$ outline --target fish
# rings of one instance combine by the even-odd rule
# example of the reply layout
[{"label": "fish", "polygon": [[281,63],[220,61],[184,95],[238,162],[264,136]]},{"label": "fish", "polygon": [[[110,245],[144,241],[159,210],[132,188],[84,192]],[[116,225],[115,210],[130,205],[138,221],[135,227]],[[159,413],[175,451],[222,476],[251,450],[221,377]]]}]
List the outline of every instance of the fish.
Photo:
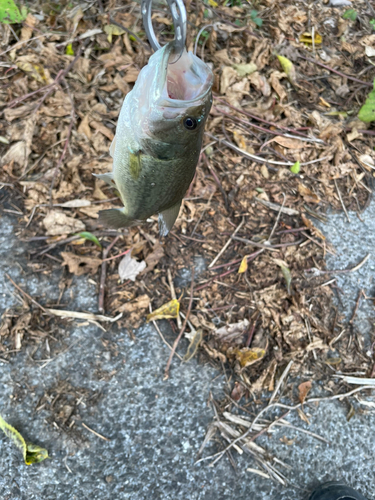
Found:
[{"label": "fish", "polygon": [[124,208],[113,208],[99,212],[99,222],[114,228],[128,227],[145,222],[153,215],[158,214],[160,236],[166,236],[174,224],[178,216],[182,200],[194,177],[201,149],[205,124],[212,105],[212,94],[213,74],[209,66],[192,53],[185,50],[180,54],[176,54],[174,42],[169,42],[151,56],[147,65],[143,67],[133,88],[126,96],[121,109],[116,129],[116,133],[110,148],[110,154],[113,159],[112,172],[95,175],[116,189]]}]

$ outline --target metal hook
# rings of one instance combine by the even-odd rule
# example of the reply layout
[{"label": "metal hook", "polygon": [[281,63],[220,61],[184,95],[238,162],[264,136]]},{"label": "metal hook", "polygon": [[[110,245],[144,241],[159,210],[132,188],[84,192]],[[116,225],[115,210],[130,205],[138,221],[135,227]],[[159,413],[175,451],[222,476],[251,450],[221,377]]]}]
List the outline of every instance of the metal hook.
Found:
[{"label": "metal hook", "polygon": [[[187,21],[186,9],[183,0],[167,0],[168,5],[172,15],[173,22],[175,29],[175,48],[181,55],[186,43]],[[152,0],[142,0],[141,9],[144,27],[151,46],[155,51],[159,50],[161,47],[156,37],[152,24],[151,16],[152,6]]]}]

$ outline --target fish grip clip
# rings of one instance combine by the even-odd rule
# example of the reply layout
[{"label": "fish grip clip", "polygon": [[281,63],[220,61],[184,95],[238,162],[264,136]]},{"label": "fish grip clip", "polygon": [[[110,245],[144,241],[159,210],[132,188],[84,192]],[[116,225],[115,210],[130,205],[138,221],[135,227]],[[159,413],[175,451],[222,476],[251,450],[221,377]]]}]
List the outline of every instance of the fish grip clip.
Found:
[{"label": "fish grip clip", "polygon": [[[185,6],[183,0],[166,0],[167,2],[172,16],[175,33],[175,49],[181,54],[184,49],[186,44],[187,22],[187,16]],[[156,37],[152,24],[151,13],[152,15],[152,0],[142,0],[141,7],[143,22],[148,39],[152,48],[156,51],[160,49],[161,47]]]}]

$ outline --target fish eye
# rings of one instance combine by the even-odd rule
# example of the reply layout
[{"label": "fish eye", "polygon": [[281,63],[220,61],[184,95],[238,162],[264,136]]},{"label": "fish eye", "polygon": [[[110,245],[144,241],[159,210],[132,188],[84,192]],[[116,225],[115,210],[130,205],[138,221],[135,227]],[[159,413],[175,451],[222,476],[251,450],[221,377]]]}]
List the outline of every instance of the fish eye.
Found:
[{"label": "fish eye", "polygon": [[193,130],[197,127],[198,123],[198,121],[194,118],[190,117],[186,117],[188,118],[185,118],[184,123],[185,128],[189,130]]}]

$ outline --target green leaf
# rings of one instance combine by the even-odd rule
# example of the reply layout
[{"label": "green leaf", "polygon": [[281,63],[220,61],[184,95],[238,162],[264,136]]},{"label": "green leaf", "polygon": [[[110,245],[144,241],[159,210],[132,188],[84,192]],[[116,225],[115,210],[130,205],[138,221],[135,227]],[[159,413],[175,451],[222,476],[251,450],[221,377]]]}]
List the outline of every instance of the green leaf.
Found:
[{"label": "green leaf", "polygon": [[300,163],[301,162],[297,161],[290,167],[290,171],[294,174],[298,174],[300,171]]},{"label": "green leaf", "polygon": [[28,465],[40,462],[48,458],[48,452],[47,450],[32,443],[26,442],[22,435],[13,427],[9,424],[0,416],[0,428],[8,438],[10,438],[18,448],[22,451],[25,463]]},{"label": "green leaf", "polygon": [[101,249],[102,249],[102,246],[96,236],[89,232],[81,232],[76,235],[81,237],[92,242]]},{"label": "green leaf", "polygon": [[347,9],[342,16],[343,19],[347,19],[353,21],[355,21],[357,18],[357,13],[355,9]]},{"label": "green leaf", "polygon": [[67,45],[66,50],[66,55],[70,55],[74,56],[74,51],[72,47],[72,44],[71,43]]},{"label": "green leaf", "polygon": [[371,19],[369,22],[373,29],[375,30],[375,19]]},{"label": "green leaf", "polygon": [[370,93],[367,98],[364,105],[361,108],[358,115],[358,118],[362,121],[367,123],[375,121],[375,79],[374,81],[374,88]]},{"label": "green leaf", "polygon": [[14,0],[0,0],[0,23],[7,24],[22,23],[26,19],[27,15],[27,9],[23,6],[20,11],[16,4],[15,5]]}]

